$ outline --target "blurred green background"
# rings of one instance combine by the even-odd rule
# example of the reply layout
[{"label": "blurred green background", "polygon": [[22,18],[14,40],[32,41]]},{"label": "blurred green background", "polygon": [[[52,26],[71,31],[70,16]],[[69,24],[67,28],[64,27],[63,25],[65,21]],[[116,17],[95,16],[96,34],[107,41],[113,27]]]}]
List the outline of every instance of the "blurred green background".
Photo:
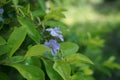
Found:
[{"label": "blurred green background", "polygon": [[67,32],[65,32],[65,39],[76,43],[80,46],[79,52],[84,54],[88,56],[95,64],[95,65],[91,67],[92,69],[91,73],[89,74],[90,71],[87,71],[89,76],[90,76],[89,79],[85,79],[88,80],[120,80],[120,0],[53,0],[57,6],[58,5],[60,7],[64,7],[67,11],[64,13],[66,17],[62,20],[70,29],[67,30]]}]

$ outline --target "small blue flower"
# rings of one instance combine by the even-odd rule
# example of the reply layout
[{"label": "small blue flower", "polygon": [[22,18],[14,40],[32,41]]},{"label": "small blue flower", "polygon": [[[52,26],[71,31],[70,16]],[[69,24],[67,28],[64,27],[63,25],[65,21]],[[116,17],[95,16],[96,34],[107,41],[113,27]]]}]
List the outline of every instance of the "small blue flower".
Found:
[{"label": "small blue flower", "polygon": [[4,10],[2,9],[0,9],[0,14],[3,14]]},{"label": "small blue flower", "polygon": [[[4,10],[0,8],[0,14],[3,14]],[[0,22],[4,21],[3,20],[2,16],[1,18],[0,16]]]},{"label": "small blue flower", "polygon": [[51,48],[52,55],[56,55],[57,54],[57,50],[61,49],[60,48],[60,44],[58,44],[56,40],[50,40],[49,42],[45,42],[44,45],[50,48]]},{"label": "small blue flower", "polygon": [[50,33],[52,36],[60,38],[61,41],[64,41],[62,34],[62,33],[59,28],[55,27],[53,30],[53,28],[49,28],[45,30],[49,32],[50,32]]}]

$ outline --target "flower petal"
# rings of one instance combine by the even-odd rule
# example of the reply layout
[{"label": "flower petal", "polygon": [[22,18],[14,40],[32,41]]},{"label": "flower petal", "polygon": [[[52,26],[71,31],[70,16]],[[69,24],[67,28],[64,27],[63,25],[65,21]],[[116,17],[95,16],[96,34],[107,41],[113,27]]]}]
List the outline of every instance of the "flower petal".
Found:
[{"label": "flower petal", "polygon": [[61,49],[60,48],[60,44],[58,44],[56,40],[50,40],[49,42],[45,42],[44,45],[50,48],[51,48],[52,55],[56,55],[57,54],[57,50]]},{"label": "flower petal", "polygon": [[46,31],[49,31],[51,35],[52,36],[57,37],[62,41],[64,41],[62,34],[62,33],[59,28],[55,27],[54,29],[50,28],[46,29]]},{"label": "flower petal", "polygon": [[52,49],[52,55],[56,56],[55,55],[57,54],[57,50],[56,49]]},{"label": "flower petal", "polygon": [[0,14],[3,14],[4,10],[2,9],[0,9]]},{"label": "flower petal", "polygon": [[57,36],[59,37],[61,41],[64,41],[64,39],[62,35]]}]

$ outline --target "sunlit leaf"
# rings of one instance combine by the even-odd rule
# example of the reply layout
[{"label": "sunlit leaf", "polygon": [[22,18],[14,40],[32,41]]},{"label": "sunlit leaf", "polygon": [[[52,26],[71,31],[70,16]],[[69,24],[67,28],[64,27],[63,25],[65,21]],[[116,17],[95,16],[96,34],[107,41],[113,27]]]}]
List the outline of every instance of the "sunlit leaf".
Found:
[{"label": "sunlit leaf", "polygon": [[43,11],[47,10],[46,9],[46,7],[45,2],[47,1],[43,0],[38,0],[38,2],[40,5]]},{"label": "sunlit leaf", "polygon": [[28,33],[28,34],[32,40],[33,40],[37,43],[40,43],[40,35],[36,28],[35,24],[29,19],[25,17],[24,18],[22,17],[18,17],[18,20],[23,27],[25,27]]},{"label": "sunlit leaf", "polygon": [[81,62],[93,64],[93,62],[86,56],[82,54],[78,53],[76,54],[74,54],[67,59],[68,62],[74,62],[79,64]]},{"label": "sunlit leaf", "polygon": [[92,75],[93,74],[93,70],[89,68],[87,68],[84,70],[84,74],[87,75]]},{"label": "sunlit leaf", "polygon": [[63,53],[63,56],[69,56],[77,52],[79,48],[77,44],[70,42],[65,42],[61,43],[61,49]]},{"label": "sunlit leaf", "polygon": [[3,39],[4,38],[0,36],[0,45],[2,45],[6,44],[6,41]]},{"label": "sunlit leaf", "polygon": [[22,76],[28,80],[45,80],[43,71],[38,67],[31,65],[15,64],[12,64],[14,65],[10,65],[12,66],[18,70]]},{"label": "sunlit leaf", "polygon": [[36,17],[40,17],[45,15],[46,14],[42,11],[40,10],[36,10],[32,12],[33,16]]},{"label": "sunlit leaf", "polygon": [[63,80],[59,74],[53,69],[53,62],[49,60],[42,59],[44,63],[46,70],[48,77],[49,75],[50,80]]},{"label": "sunlit leaf", "polygon": [[54,70],[60,74],[58,75],[62,75],[60,76],[65,80],[70,80],[71,69],[69,64],[66,62],[60,61],[56,61],[54,65],[53,66]]},{"label": "sunlit leaf", "polygon": [[34,45],[36,46],[32,46],[27,52],[25,56],[26,59],[26,57],[35,56],[40,56],[44,54],[45,52],[49,50],[49,48],[43,45]]},{"label": "sunlit leaf", "polygon": [[19,1],[20,0],[12,0],[13,3],[16,7],[17,5]]},{"label": "sunlit leaf", "polygon": [[111,69],[119,69],[120,71],[120,64],[115,62],[116,57],[114,56],[112,56],[107,59],[109,60],[107,60],[102,64],[105,66]]},{"label": "sunlit leaf", "polygon": [[39,67],[41,67],[41,63],[39,57],[33,56],[31,57],[27,57],[24,62],[25,65],[33,65]]},{"label": "sunlit leaf", "polygon": [[22,56],[14,56],[12,57],[7,59],[6,62],[7,63],[11,64],[16,63],[22,62],[24,59],[24,57]]},{"label": "sunlit leaf", "polygon": [[0,56],[9,52],[9,47],[6,45],[0,45]]},{"label": "sunlit leaf", "polygon": [[66,10],[65,9],[59,8],[58,9],[50,10],[52,11],[48,13],[44,18],[46,20],[52,19],[59,20],[66,17],[65,16],[62,12]]},{"label": "sunlit leaf", "polygon": [[80,72],[75,73],[73,76],[72,74],[71,80],[86,80],[84,74]]},{"label": "sunlit leaf", "polygon": [[11,48],[9,56],[12,56],[14,53],[20,46],[24,40],[26,36],[26,32],[27,33],[25,28],[23,27],[18,27],[20,28],[15,28],[11,35],[10,36],[8,40],[8,43],[7,43],[10,48]]}]

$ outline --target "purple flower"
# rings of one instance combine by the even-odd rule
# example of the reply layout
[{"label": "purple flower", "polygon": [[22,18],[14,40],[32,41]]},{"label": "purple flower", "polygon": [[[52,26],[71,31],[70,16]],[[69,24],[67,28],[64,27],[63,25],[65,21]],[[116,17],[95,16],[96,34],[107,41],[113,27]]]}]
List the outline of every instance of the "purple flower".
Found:
[{"label": "purple flower", "polygon": [[3,14],[4,10],[2,9],[0,9],[0,14]]},{"label": "purple flower", "polygon": [[54,29],[50,28],[46,29],[46,31],[50,32],[50,33],[52,36],[60,38],[61,41],[64,41],[62,34],[62,33],[59,28],[55,27]]},{"label": "purple flower", "polygon": [[57,54],[57,50],[61,49],[60,48],[60,44],[58,44],[56,40],[50,40],[49,42],[45,42],[44,45],[50,48],[51,48],[52,55],[56,55]]}]

